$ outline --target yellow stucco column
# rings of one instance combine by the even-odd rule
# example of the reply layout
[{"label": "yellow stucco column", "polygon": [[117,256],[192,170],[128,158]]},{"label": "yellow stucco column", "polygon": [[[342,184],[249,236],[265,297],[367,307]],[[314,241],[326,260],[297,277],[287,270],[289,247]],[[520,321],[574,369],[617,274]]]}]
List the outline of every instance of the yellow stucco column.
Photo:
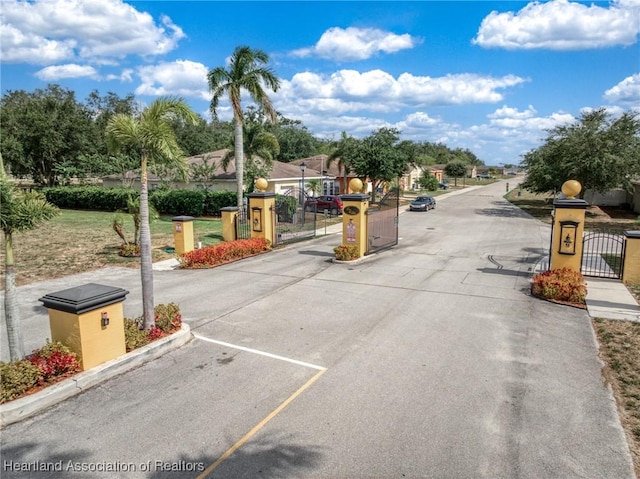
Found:
[{"label": "yellow stucco column", "polygon": [[625,234],[626,239],[625,254],[623,269],[623,274],[622,278],[623,282],[630,284],[635,284],[640,285],[640,231],[626,231]]},{"label": "yellow stucco column", "polygon": [[237,239],[236,226],[236,222],[238,214],[238,207],[224,207],[220,209],[221,213],[222,231],[223,241],[233,241]]},{"label": "yellow stucco column", "polygon": [[576,180],[569,180],[563,184],[562,190],[567,198],[554,200],[553,225],[551,242],[550,265],[551,270],[566,268],[580,272],[582,260],[584,223],[587,201],[574,198],[581,191],[581,186]]},{"label": "yellow stucco column", "polygon": [[343,203],[343,219],[342,246],[358,246],[358,257],[363,257],[367,251],[367,217],[366,215],[370,199],[369,195],[361,193],[363,186],[361,180],[354,178],[349,183],[350,190],[357,192],[355,193],[341,196]]},{"label": "yellow stucco column", "polygon": [[172,218],[174,235],[175,254],[180,255],[190,251],[194,250],[194,243],[193,222],[194,218],[190,216],[177,216]]},{"label": "yellow stucco column", "polygon": [[129,292],[123,289],[92,283],[48,294],[39,299],[48,308],[52,342],[62,342],[76,354],[83,370],[89,369],[126,353],[123,308],[123,301]]},{"label": "yellow stucco column", "polygon": [[263,178],[256,179],[256,187],[260,190],[249,194],[249,208],[248,213],[251,226],[251,238],[266,238],[271,244],[275,244],[275,224],[274,220],[275,210],[275,193],[265,191],[269,183]]}]

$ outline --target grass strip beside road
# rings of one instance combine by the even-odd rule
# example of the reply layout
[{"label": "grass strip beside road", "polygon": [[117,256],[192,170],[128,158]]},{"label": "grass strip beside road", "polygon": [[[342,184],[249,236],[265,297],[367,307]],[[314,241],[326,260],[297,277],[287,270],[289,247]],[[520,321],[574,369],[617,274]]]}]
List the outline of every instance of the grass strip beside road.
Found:
[{"label": "grass strip beside road", "polygon": [[625,431],[634,464],[635,475],[640,479],[640,323],[596,318],[592,321],[600,346],[600,357],[605,364],[603,368],[603,375],[607,383],[611,386],[617,405],[621,422]]}]

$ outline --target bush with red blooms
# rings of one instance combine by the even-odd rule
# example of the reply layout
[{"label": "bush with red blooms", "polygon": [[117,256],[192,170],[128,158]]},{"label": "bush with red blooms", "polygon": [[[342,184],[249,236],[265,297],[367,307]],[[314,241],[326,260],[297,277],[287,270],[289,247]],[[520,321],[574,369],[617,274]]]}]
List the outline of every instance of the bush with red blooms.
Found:
[{"label": "bush with red blooms", "polygon": [[69,348],[58,342],[52,343],[47,340],[47,344],[22,360],[8,363],[0,362],[0,403],[2,403],[16,399],[25,395],[39,387],[56,382],[80,371],[80,365],[75,354]]},{"label": "bush with red blooms", "polygon": [[587,292],[585,280],[581,273],[567,268],[562,268],[544,272],[534,275],[532,285],[532,294],[536,296],[555,301],[584,305],[586,300],[586,294]]},{"label": "bush with red blooms", "polygon": [[252,238],[252,239],[229,241],[205,247],[185,253],[179,257],[180,267],[187,269],[192,269],[209,268],[257,254],[269,251],[271,244],[269,241],[263,238]]}]

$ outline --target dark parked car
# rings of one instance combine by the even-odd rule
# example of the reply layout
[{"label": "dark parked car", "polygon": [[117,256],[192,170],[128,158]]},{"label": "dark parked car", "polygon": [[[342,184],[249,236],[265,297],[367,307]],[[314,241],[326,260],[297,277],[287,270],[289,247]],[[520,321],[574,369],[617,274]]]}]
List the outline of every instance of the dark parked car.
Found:
[{"label": "dark parked car", "polygon": [[410,211],[427,211],[436,208],[436,201],[434,197],[428,196],[418,196],[415,200],[410,203]]},{"label": "dark parked car", "polygon": [[442,189],[446,189],[445,190],[449,188],[449,184],[445,181],[439,183],[439,187]]},{"label": "dark parked car", "polygon": [[343,203],[339,195],[325,195],[313,198],[310,198],[305,201],[305,211],[309,212],[313,211],[318,212],[324,212],[324,210],[328,210],[333,215],[341,214],[343,209]]}]

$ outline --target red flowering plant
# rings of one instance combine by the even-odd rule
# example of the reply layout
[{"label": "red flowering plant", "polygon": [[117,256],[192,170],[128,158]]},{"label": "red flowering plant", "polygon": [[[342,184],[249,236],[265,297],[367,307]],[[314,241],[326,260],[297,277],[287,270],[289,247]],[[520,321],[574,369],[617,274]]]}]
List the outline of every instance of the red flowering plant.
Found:
[{"label": "red flowering plant", "polygon": [[46,345],[37,350],[34,350],[32,354],[26,358],[30,362],[37,367],[39,371],[38,384],[42,384],[54,381],[61,376],[66,376],[80,371],[80,365],[75,354],[70,349],[59,342],[52,343],[47,341]]},{"label": "red flowering plant", "polygon": [[587,292],[585,280],[581,273],[567,268],[559,268],[561,269],[550,270],[534,275],[532,285],[532,294],[536,296],[555,301],[584,305],[586,301],[586,294]]},{"label": "red flowering plant", "polygon": [[253,238],[251,239],[225,242],[195,250],[185,253],[178,258],[182,268],[189,269],[208,268],[240,259],[257,254],[265,252],[270,250],[271,243],[267,240],[263,238]]}]

